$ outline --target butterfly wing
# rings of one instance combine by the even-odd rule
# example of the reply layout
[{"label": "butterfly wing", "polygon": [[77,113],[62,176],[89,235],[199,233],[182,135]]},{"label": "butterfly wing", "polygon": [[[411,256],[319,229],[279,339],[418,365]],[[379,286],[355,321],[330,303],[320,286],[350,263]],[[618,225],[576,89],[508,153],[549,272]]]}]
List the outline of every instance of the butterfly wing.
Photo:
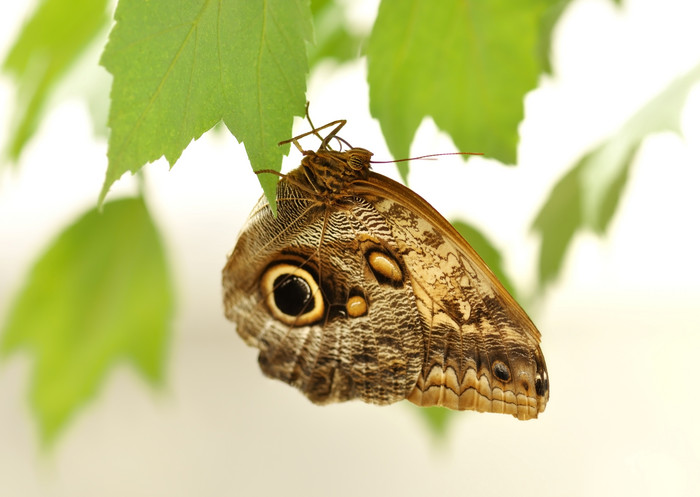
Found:
[{"label": "butterfly wing", "polygon": [[407,398],[418,405],[510,413],[521,419],[535,418],[545,407],[549,393],[547,372],[536,328],[471,247],[429,204],[404,186],[372,172],[367,179],[351,182],[346,196],[326,203],[284,179],[278,184],[278,215],[275,219],[266,201],[261,199],[243,229],[223,271],[225,313],[248,344],[260,349],[259,362],[264,374],[295,386],[317,404],[358,398],[370,403],[385,404]]},{"label": "butterfly wing", "polygon": [[[315,403],[328,403],[358,398],[370,403],[387,404],[406,398],[416,384],[423,362],[423,334],[411,286],[402,282],[401,275],[406,273],[406,267],[391,264],[394,249],[389,242],[391,230],[384,217],[360,198],[341,205],[328,205],[314,200],[306,193],[283,179],[277,187],[278,217],[274,217],[266,201],[262,198],[251,214],[223,271],[225,315],[236,323],[238,333],[247,343],[260,349],[259,364],[265,374],[295,386]],[[372,264],[387,274],[376,273]]]},{"label": "butterfly wing", "polygon": [[376,210],[388,220],[398,252],[408,270],[423,330],[423,365],[415,387],[408,396],[409,400],[421,406],[440,405],[454,409],[509,413],[521,419],[535,418],[545,408],[549,395],[549,382],[545,361],[539,345],[540,334],[528,316],[509,294],[474,250],[438,212],[418,195],[402,185],[376,173],[370,173],[369,179],[352,183],[352,190],[371,203]]}]

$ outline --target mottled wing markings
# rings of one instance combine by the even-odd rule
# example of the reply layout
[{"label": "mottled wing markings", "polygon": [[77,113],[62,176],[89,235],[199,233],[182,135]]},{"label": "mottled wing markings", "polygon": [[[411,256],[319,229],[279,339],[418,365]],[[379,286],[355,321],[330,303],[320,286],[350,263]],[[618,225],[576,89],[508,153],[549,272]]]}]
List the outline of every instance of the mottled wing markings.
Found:
[{"label": "mottled wing markings", "polygon": [[[245,291],[243,281],[258,281],[258,272],[284,251],[299,251],[306,255],[304,261],[320,266],[318,247],[322,245],[323,274],[332,271],[334,277],[320,285],[329,306],[342,297],[346,299],[352,287],[365,288],[370,305],[387,303],[394,308],[406,307],[404,289],[383,288],[376,284],[366,289],[363,275],[366,262],[357,252],[355,241],[362,228],[361,223],[351,223],[346,209],[333,208],[296,201],[295,196],[300,193],[281,182],[280,197],[291,199],[278,206],[279,217],[275,220],[268,208],[258,209],[244,229],[234,255],[224,271],[226,314],[237,323],[237,330],[246,341],[260,349],[260,364],[265,374],[297,386],[314,402],[322,403],[346,400],[357,397],[369,402],[384,404],[404,399],[415,383],[420,367],[418,327],[414,309],[405,308],[400,319],[385,325],[386,316],[376,312],[351,319],[337,319],[330,324],[326,319],[315,325],[295,327],[270,319],[262,302],[263,296]],[[360,213],[353,217],[364,217],[369,210],[364,205],[348,205],[349,209]],[[230,267],[238,257],[248,264],[236,264],[235,279]],[[321,239],[323,220],[327,213],[326,231]],[[391,235],[385,225],[384,236]],[[415,332],[401,333],[404,328]],[[285,227],[283,236],[279,223]]]},{"label": "mottled wing markings", "polygon": [[[277,193],[278,217],[274,217],[264,198],[255,206],[223,271],[225,313],[246,342],[260,349],[259,362],[264,374],[298,387],[312,402],[323,403],[357,399],[384,405],[406,398],[419,405],[442,405],[450,408],[512,413],[521,419],[536,417],[545,407],[549,394],[548,378],[536,328],[471,247],[428,203],[399,183],[369,171],[371,152],[362,148],[334,151],[327,145],[336,136],[346,121],[337,121],[289,140],[303,153],[302,164],[279,181]],[[297,140],[312,133],[323,140],[318,152],[303,150]],[[324,138],[317,132],[335,126]]]},{"label": "mottled wing markings", "polygon": [[[445,238],[435,238],[434,228],[420,216],[393,201],[377,198],[371,203],[392,220],[394,235],[410,273],[419,311],[424,316],[426,353],[423,371],[408,399],[420,405],[444,405],[451,408],[510,413],[525,420],[534,417],[545,407],[546,398],[539,402],[535,389],[536,371],[527,365],[538,364],[532,354],[517,360],[510,355],[512,346],[525,353],[529,347],[538,350],[537,337],[518,327],[518,316],[509,316],[503,310],[506,303],[498,302],[497,293],[489,284],[489,280],[458,247]],[[510,381],[505,382],[493,375],[493,366],[501,361],[500,370],[507,368],[510,373]],[[443,331],[441,338],[434,336],[438,329]],[[452,347],[460,350],[455,354],[449,353]],[[493,351],[498,356],[492,357],[489,351]],[[468,347],[474,352],[466,353]],[[469,345],[464,343],[469,336]],[[488,333],[488,342],[484,333]]]}]

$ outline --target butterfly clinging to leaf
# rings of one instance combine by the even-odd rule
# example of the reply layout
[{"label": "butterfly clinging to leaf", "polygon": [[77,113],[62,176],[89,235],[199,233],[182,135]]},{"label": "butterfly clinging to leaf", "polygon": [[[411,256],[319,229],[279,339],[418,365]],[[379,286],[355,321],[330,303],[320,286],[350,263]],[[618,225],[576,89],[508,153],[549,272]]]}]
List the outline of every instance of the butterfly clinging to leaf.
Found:
[{"label": "butterfly clinging to leaf", "polygon": [[[281,143],[293,143],[302,154],[301,165],[278,181],[276,218],[264,196],[254,207],[223,270],[224,305],[227,318],[235,323],[238,334],[250,345],[260,348],[259,365],[265,374],[299,388],[312,402],[321,404],[357,399],[376,404],[390,404],[406,398],[417,405],[512,414],[520,419],[532,419],[544,410],[549,396],[549,381],[537,328],[464,238],[428,203],[405,186],[370,170],[371,151],[352,147],[337,134],[346,122],[336,121]],[[299,141],[312,134],[322,141],[317,151],[303,150]],[[336,142],[349,148],[334,150],[330,145]],[[332,129],[325,137],[320,132]]]}]

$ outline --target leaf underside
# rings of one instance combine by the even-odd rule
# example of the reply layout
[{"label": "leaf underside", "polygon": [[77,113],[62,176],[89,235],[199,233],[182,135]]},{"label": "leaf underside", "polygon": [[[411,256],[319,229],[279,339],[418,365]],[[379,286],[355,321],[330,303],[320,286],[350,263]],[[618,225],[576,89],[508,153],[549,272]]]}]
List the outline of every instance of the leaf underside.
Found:
[{"label": "leaf underside", "polygon": [[532,230],[541,237],[541,247],[539,257],[539,285],[541,291],[557,278],[561,271],[565,256],[577,232],[589,230],[601,236],[606,232],[624,191],[634,158],[644,139],[650,134],[665,131],[681,133],[680,124],[681,111],[691,88],[700,82],[700,64],[686,74],[673,82],[645,105],[613,135],[584,155],[564,176],[554,187],[533,223]]},{"label": "leaf underside", "polygon": [[[101,62],[114,77],[111,95],[112,102],[109,119],[111,131],[108,154],[109,166],[100,199],[104,198],[111,184],[127,171],[135,172],[145,164],[164,156],[172,166],[189,143],[222,120],[237,139],[245,144],[249,159],[254,169],[280,169],[282,155],[289,147],[277,148],[277,142],[290,137],[293,115],[303,115],[305,104],[305,81],[307,72],[306,45],[312,38],[311,15],[307,0],[270,0],[266,2],[252,2],[248,0],[195,1],[151,0],[121,0],[115,14],[115,24]],[[273,199],[277,176],[262,173],[259,178],[268,198]]]},{"label": "leaf underside", "polygon": [[38,6],[23,28],[3,63],[2,72],[13,76],[16,82],[17,94],[14,104],[13,124],[9,129],[8,145],[5,153],[13,162],[18,160],[26,144],[32,137],[45,114],[47,104],[57,86],[73,64],[96,36],[107,24],[107,0],[44,0]]},{"label": "leaf underside", "polygon": [[539,54],[543,20],[548,2],[541,0],[506,1],[444,0],[438,4],[417,0],[382,2],[367,48],[371,114],[379,120],[390,151],[397,158],[408,158],[410,144],[419,125],[425,117],[431,116],[439,128],[450,134],[458,149],[468,152],[481,152],[504,163],[515,163],[519,123],[523,118],[523,99],[526,93],[536,87],[541,61]]},{"label": "leaf underside", "polygon": [[93,208],[60,234],[34,266],[10,313],[1,336],[0,353],[4,357],[24,350],[34,361],[30,398],[32,407],[37,417],[43,442],[49,445],[79,408],[95,395],[108,373],[116,364],[126,362],[132,365],[151,383],[158,384],[162,379],[165,351],[173,309],[173,297],[162,244],[142,198],[132,198],[106,203],[102,214]]}]

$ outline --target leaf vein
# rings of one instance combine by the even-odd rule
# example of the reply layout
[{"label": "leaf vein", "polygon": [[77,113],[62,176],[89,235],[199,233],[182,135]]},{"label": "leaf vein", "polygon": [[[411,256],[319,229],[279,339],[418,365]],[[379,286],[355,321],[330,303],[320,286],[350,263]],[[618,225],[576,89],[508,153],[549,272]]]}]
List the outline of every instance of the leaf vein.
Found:
[{"label": "leaf vein", "polygon": [[195,18],[191,23],[191,27],[184,38],[183,42],[179,45],[178,49],[154,92],[151,96],[145,108],[140,114],[136,122],[122,142],[122,143],[117,149],[116,157],[119,158],[128,147],[132,140],[135,134],[140,128],[145,119],[158,98],[181,56],[188,41],[196,30],[202,16],[206,10],[210,0],[206,0]]}]

